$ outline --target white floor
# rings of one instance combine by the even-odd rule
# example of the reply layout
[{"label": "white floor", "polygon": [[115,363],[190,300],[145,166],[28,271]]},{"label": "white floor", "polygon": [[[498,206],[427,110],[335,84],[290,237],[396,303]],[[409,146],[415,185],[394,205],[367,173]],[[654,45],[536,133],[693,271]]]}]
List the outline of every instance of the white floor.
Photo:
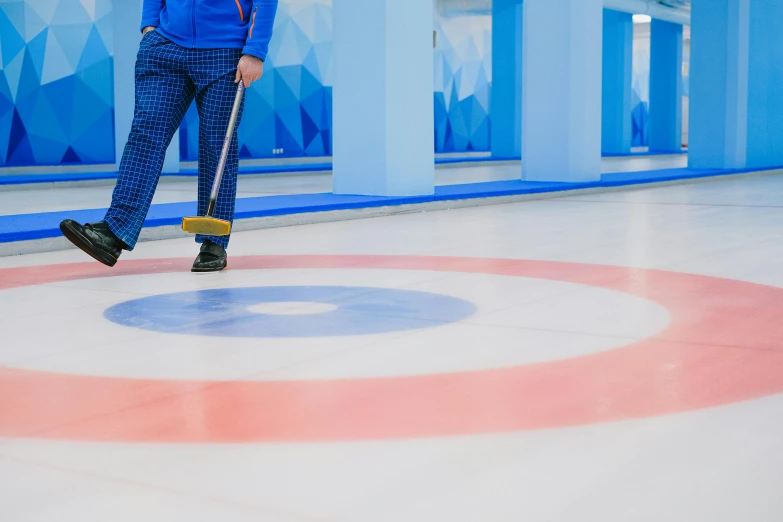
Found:
[{"label": "white floor", "polygon": [[[114,269],[105,269],[77,250],[0,259],[0,518],[4,522],[258,521],[391,522],[780,522],[783,514],[783,320],[783,212],[783,174],[560,199],[240,233],[232,237],[228,272],[198,277],[186,271],[197,247],[189,239],[143,243]],[[632,365],[657,372],[645,396],[620,371]],[[519,371],[521,380],[541,383],[524,393],[506,394],[500,382]],[[596,395],[579,397],[582,384]]]},{"label": "white floor", "polygon": [[[97,185],[93,183],[87,186],[80,184],[61,186],[53,191],[51,186],[39,186],[33,185],[0,187],[0,215],[8,215],[81,209],[106,208],[111,203],[112,181],[104,181]],[[238,197],[243,198],[276,195],[332,192],[331,172],[317,172],[317,173],[250,176],[240,176],[238,187]],[[502,166],[492,165],[469,167],[449,166],[436,169],[436,184],[441,185],[519,179],[521,175],[520,163]],[[627,172],[687,167],[687,157],[683,155],[621,158],[604,158],[603,169],[604,173]],[[193,201],[196,196],[196,179],[163,177],[153,200],[153,204]]]}]

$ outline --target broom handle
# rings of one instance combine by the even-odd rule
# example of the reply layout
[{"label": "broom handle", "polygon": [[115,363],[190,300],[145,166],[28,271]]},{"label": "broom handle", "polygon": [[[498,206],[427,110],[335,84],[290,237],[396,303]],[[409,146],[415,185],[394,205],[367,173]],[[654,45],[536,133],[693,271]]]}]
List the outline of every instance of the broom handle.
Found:
[{"label": "broom handle", "polygon": [[213,217],[221,182],[234,132],[243,95],[245,90],[244,81],[240,80],[237,90],[234,103],[230,117],[222,150],[214,180],[206,214],[207,217]]}]

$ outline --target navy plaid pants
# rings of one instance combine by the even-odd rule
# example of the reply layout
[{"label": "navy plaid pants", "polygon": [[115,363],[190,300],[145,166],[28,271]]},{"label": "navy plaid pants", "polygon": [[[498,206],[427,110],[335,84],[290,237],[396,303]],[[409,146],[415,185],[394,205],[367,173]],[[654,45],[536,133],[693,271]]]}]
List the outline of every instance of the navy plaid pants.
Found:
[{"label": "navy plaid pants", "polygon": [[[135,110],[131,131],[121,160],[118,179],[113,194],[111,206],[104,219],[111,230],[132,250],[136,244],[155,192],[164,162],[166,151],[190,104],[195,100],[200,120],[199,133],[198,215],[205,214],[237,88],[234,80],[242,49],[191,49],[182,47],[170,41],[156,31],[150,31],[142,39],[135,67]],[[238,141],[236,131],[229,152],[214,215],[218,219],[233,221],[238,167]],[[226,247],[229,237],[195,236],[198,243],[206,239]]]}]

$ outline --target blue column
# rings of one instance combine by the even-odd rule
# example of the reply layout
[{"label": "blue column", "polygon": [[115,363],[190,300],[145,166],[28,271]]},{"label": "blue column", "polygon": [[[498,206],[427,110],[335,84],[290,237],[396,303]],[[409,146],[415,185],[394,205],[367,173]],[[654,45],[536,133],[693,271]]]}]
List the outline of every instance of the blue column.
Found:
[{"label": "blue column", "polygon": [[747,128],[750,26],[750,0],[718,0],[710,1],[698,0],[692,5],[689,131],[689,167],[694,168],[743,168],[747,162]]},{"label": "blue column", "polygon": [[750,2],[750,16],[748,74],[747,167],[783,167],[783,32],[780,25],[783,20],[783,4],[780,0],[772,1],[755,0]]},{"label": "blue column", "polygon": [[708,3],[694,2],[692,18],[691,99],[689,165],[694,168],[765,168],[783,166],[783,149],[780,145],[780,138],[783,134],[783,70],[783,34],[776,26],[783,17],[783,3],[757,0],[716,0]]},{"label": "blue column", "polygon": [[[135,64],[141,38],[140,28],[142,0],[123,0],[113,2],[113,37],[115,136],[116,164],[119,166],[127,139],[130,131],[133,118],[135,99]],[[179,131],[174,137],[167,153],[163,168],[164,172],[176,172],[180,171],[179,160]]]},{"label": "blue column", "polygon": [[599,180],[601,172],[602,38],[603,0],[524,0],[523,15],[522,156],[523,178],[528,180],[573,182]]},{"label": "blue column", "polygon": [[602,153],[607,154],[627,154],[631,152],[632,135],[633,27],[632,14],[606,9],[603,16],[603,83],[602,122]]},{"label": "blue column", "polygon": [[522,49],[522,0],[492,0],[492,96],[490,112],[491,120],[491,156],[503,158],[518,158],[521,154]]},{"label": "blue column", "polygon": [[333,181],[335,193],[390,196],[427,195],[434,193],[434,151],[433,0],[337,0],[333,6],[334,47],[333,70]]},{"label": "blue column", "polygon": [[683,29],[682,25],[654,19],[651,25],[650,78],[650,151],[682,152],[682,97]]}]

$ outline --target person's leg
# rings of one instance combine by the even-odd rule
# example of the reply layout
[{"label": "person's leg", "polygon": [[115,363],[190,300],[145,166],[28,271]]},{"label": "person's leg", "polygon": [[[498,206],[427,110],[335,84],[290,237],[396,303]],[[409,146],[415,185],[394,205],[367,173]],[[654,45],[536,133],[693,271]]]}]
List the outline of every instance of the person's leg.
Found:
[{"label": "person's leg", "polygon": [[136,243],[153,198],[169,144],[194,97],[196,88],[188,74],[186,61],[188,50],[171,42],[153,30],[142,39],[136,65],[136,95],[134,119],[121,162],[116,186],[114,190],[111,206],[106,215],[105,221],[111,231],[127,245],[127,250],[132,250]]},{"label": "person's leg", "polygon": [[[210,195],[225,137],[238,86],[234,81],[238,62],[241,55],[240,50],[207,50],[198,54],[196,69],[198,73],[194,76],[198,89],[196,96],[196,103],[200,119],[199,137],[198,213],[203,216],[206,212]],[[232,139],[215,209],[214,217],[220,219],[233,222],[236,194],[238,167],[238,142],[237,133],[242,114],[241,106],[234,134]],[[229,236],[204,236],[198,235],[195,240],[201,244],[206,240],[224,248],[228,246]]]}]

